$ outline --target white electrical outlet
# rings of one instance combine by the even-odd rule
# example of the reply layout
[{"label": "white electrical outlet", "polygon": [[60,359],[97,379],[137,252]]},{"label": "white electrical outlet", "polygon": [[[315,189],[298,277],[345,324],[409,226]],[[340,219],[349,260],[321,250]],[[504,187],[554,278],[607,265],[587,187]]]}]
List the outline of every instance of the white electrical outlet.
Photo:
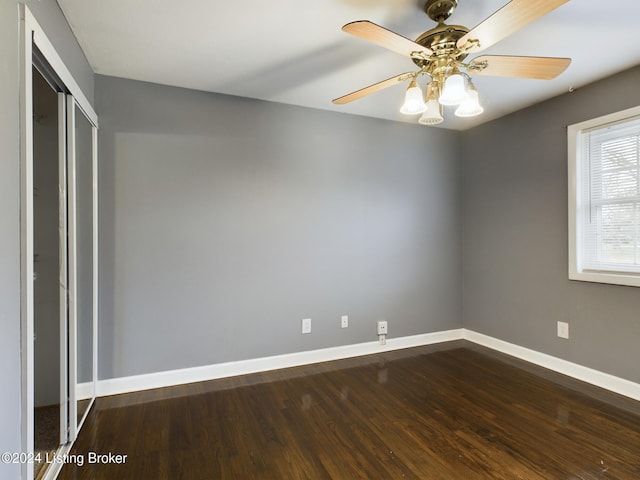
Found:
[{"label": "white electrical outlet", "polygon": [[311,318],[304,318],[306,319],[302,319],[302,334],[306,334],[311,333]]},{"label": "white electrical outlet", "polygon": [[348,316],[346,315],[342,315],[341,318],[341,328],[347,328],[348,326]]},{"label": "white electrical outlet", "polygon": [[569,337],[569,324],[566,322],[562,322],[558,321],[557,324],[557,336],[561,338],[568,339]]},{"label": "white electrical outlet", "polygon": [[377,331],[378,335],[386,335],[388,332],[388,328],[387,321],[378,321],[377,324]]}]

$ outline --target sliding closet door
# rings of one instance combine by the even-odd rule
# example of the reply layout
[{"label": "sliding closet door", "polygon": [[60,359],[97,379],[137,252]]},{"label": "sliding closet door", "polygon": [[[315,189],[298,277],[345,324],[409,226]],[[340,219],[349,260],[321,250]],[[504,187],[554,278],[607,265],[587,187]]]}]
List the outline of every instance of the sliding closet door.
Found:
[{"label": "sliding closet door", "polygon": [[96,355],[97,284],[96,193],[96,153],[97,129],[71,96],[67,98],[68,187],[69,193],[69,279],[70,303],[69,307],[70,351],[69,364],[71,397],[70,406],[70,423],[73,439],[83,421],[95,397]]},{"label": "sliding closet door", "polygon": [[[21,456],[34,454],[36,391],[36,376],[55,383],[59,380],[59,392],[54,389],[47,390],[47,403],[60,403],[60,444],[56,451],[58,460],[68,453],[81,425],[95,398],[95,383],[97,376],[97,205],[96,180],[98,119],[90,103],[43,30],[24,3],[19,3],[20,19],[20,163],[21,199],[20,207],[21,277],[20,305],[21,321],[21,441]],[[46,305],[40,307],[49,328],[59,322],[59,332],[40,327],[37,341],[51,347],[59,341],[58,358],[46,357],[46,369],[36,373],[35,294],[34,264],[45,257],[36,256],[34,233],[43,233],[48,232],[46,250],[50,280]],[[37,180],[48,188],[47,195],[40,198],[40,205],[34,205],[38,190],[34,185],[34,165],[40,160],[44,161]],[[38,474],[43,480],[55,479],[64,462],[48,462]],[[34,74],[36,83],[44,84],[47,92],[46,119],[34,98],[40,86],[34,84]],[[21,478],[33,478],[34,462],[23,462],[21,469]],[[57,125],[57,145],[37,135],[54,136]],[[46,417],[46,426],[57,423],[55,418]],[[42,224],[34,227],[34,216]],[[46,454],[50,453],[47,437]],[[56,186],[59,191],[56,205]],[[41,272],[46,265],[40,263]],[[50,436],[51,428],[44,432]]]}]

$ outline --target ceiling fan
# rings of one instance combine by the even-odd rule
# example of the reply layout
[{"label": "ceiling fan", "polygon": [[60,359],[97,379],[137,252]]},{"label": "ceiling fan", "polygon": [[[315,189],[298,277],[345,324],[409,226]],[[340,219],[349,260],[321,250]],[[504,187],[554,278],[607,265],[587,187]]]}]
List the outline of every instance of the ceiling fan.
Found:
[{"label": "ceiling fan", "polygon": [[[445,22],[457,8],[457,0],[428,0],[424,7],[425,13],[438,25],[422,34],[413,41],[367,20],[351,22],[341,28],[346,32],[410,58],[420,70],[400,74],[333,100],[333,104],[345,104],[402,82],[410,80],[401,112],[407,114],[422,114],[418,122],[427,125],[433,125],[443,122],[443,105],[457,105],[456,115],[462,117],[480,115],[484,111],[478,100],[478,93],[469,74],[540,79],[553,79],[570,66],[570,58],[484,55],[465,61],[469,55],[483,50],[495,44],[531,22],[549,13],[570,0],[512,0],[478,25],[472,29],[459,25],[449,25]],[[428,75],[430,79],[425,96],[415,80],[422,75]]]}]

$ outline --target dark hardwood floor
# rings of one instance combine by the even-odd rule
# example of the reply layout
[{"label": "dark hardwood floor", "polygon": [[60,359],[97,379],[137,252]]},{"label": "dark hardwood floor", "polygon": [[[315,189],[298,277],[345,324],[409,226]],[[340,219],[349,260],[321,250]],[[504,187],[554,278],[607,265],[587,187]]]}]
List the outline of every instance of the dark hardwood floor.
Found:
[{"label": "dark hardwood floor", "polygon": [[[627,399],[466,342],[443,344],[240,377],[98,399],[71,453],[85,457],[85,465],[65,464],[59,479],[441,479],[529,479],[640,479],[640,403]],[[87,464],[89,452],[127,455],[125,464]]]}]

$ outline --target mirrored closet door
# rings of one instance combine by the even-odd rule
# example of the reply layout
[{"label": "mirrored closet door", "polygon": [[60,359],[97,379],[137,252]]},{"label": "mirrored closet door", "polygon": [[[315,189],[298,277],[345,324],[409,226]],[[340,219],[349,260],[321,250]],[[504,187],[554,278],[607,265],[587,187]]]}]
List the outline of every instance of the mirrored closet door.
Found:
[{"label": "mirrored closet door", "polygon": [[96,255],[95,192],[94,172],[95,168],[95,127],[79,107],[73,97],[67,97],[67,135],[69,176],[69,198],[73,207],[69,209],[70,243],[69,256],[73,264],[70,270],[70,290],[73,294],[70,303],[70,337],[73,348],[70,357],[76,359],[70,366],[70,386],[75,394],[75,401],[71,406],[70,419],[79,428],[87,414],[92,400],[95,396],[94,329],[94,320],[97,315],[96,308],[96,272],[95,263]]},{"label": "mirrored closet door", "polygon": [[34,465],[34,478],[55,478],[56,472],[51,471],[46,459],[68,448],[75,438],[95,399],[97,327],[97,126],[42,59],[34,55],[34,65],[32,69],[33,149],[33,309],[34,452],[45,460]]},{"label": "mirrored closet door", "polygon": [[[46,458],[69,441],[67,366],[68,346],[67,257],[66,192],[67,178],[65,132],[66,127],[65,108],[66,100],[64,94],[59,92],[33,67],[32,72],[33,96],[33,306],[34,335],[33,339],[34,355],[34,450]],[[46,466],[45,461],[35,465],[34,473],[37,477]]]}]

